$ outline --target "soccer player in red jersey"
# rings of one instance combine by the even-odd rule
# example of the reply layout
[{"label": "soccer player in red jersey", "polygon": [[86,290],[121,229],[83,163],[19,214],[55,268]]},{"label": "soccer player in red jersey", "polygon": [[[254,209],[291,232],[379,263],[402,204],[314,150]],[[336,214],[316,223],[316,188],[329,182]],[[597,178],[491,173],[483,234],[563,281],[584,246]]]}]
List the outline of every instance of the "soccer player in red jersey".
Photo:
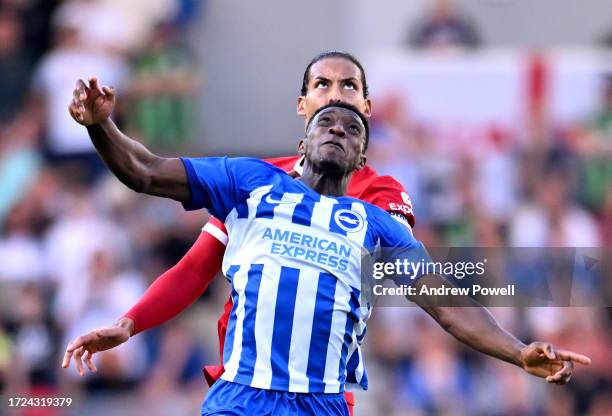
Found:
[{"label": "soccer player in red jersey", "polygon": [[[176,265],[157,278],[140,300],[117,324],[119,330],[104,333],[110,335],[99,342],[99,350],[109,349],[127,340],[130,336],[166,322],[178,314],[200,297],[220,269],[226,245],[229,237],[222,222],[212,217],[192,247]],[[348,53],[333,51],[316,55],[305,69],[301,91],[297,104],[297,112],[307,122],[315,111],[328,103],[343,102],[353,105],[367,116],[371,116],[371,102],[369,98],[365,73],[359,61]],[[367,166],[354,174],[349,184],[348,195],[376,205],[389,212],[401,223],[410,229],[414,224],[411,201],[401,184],[391,177],[378,175],[372,168]],[[297,155],[266,160],[296,177],[301,174],[301,158]],[[232,305],[231,295],[218,322],[219,348],[222,363],[225,334]],[[205,366],[204,373],[210,386],[223,374],[223,365]],[[353,393],[347,392],[345,396],[351,412],[354,402]],[[86,352],[81,348],[74,351],[77,365]],[[104,87],[104,92],[113,100],[107,104],[114,104],[113,91]],[[83,85],[74,94],[79,95],[84,92]],[[90,85],[94,89],[98,87],[95,79]],[[76,106],[69,111],[80,122],[75,115]]]}]

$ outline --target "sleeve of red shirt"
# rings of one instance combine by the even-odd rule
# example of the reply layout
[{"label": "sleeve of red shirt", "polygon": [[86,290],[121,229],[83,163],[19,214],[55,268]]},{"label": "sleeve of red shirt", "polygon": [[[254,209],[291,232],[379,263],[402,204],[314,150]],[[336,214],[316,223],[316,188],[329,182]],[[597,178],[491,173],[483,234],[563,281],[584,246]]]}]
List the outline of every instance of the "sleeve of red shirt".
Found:
[{"label": "sleeve of red shirt", "polygon": [[390,176],[382,176],[377,174],[375,170],[366,165],[365,167],[354,174],[349,184],[348,195],[362,200],[377,206],[397,217],[403,218],[412,228],[415,223],[415,219],[412,208],[412,203],[408,194],[404,188],[397,180]]},{"label": "sleeve of red shirt", "polygon": [[179,262],[156,279],[141,298],[125,315],[134,321],[134,334],[159,325],[173,318],[194,302],[197,298],[201,296],[220,269],[227,241],[227,233],[223,224],[212,216],[194,244]]}]

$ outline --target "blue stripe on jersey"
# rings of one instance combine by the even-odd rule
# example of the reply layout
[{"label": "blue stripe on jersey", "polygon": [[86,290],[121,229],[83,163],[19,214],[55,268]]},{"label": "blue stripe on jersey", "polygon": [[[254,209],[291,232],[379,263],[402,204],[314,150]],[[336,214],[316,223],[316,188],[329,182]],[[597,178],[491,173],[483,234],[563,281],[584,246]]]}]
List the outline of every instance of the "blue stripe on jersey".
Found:
[{"label": "blue stripe on jersey", "polygon": [[[347,377],[346,382],[351,383],[358,383],[357,378],[356,380],[355,370],[358,366],[359,362],[359,349],[356,349],[352,354],[347,363]],[[364,376],[365,378],[365,373]]]},{"label": "blue stripe on jersey", "polygon": [[257,305],[260,285],[262,276],[263,264],[252,264],[248,272],[248,277],[244,295],[245,297],[242,346],[242,352],[240,357],[239,366],[235,381],[241,383],[250,384],[253,377],[256,355],[255,323],[257,311]]},{"label": "blue stripe on jersey", "polygon": [[346,363],[349,346],[353,341],[352,335],[355,323],[359,321],[359,317],[357,313],[359,306],[359,299],[360,291],[354,288],[351,288],[351,295],[350,304],[351,312],[346,317],[346,323],[345,328],[344,341],[341,352],[341,357],[339,369],[339,377],[338,379],[340,383],[344,383],[346,379]]},{"label": "blue stripe on jersey", "polygon": [[312,324],[312,330],[307,369],[306,374],[309,380],[309,391],[324,391],[325,387],[323,382],[330,335],[335,297],[336,281],[336,277],[328,273],[321,272],[319,275],[315,305],[314,316],[315,321]]},{"label": "blue stripe on jersey", "polygon": [[[223,359],[224,363],[230,358],[233,348],[235,332],[236,320],[236,309],[238,302],[238,295],[234,288],[232,284],[232,290],[231,295],[233,304],[231,312],[228,323],[228,327],[226,331],[226,335],[224,344]],[[228,268],[226,275],[229,280],[233,279],[234,274],[239,270],[240,266],[238,265],[233,265]]]},{"label": "blue stripe on jersey", "polygon": [[271,385],[274,390],[288,390],[289,386],[289,376],[288,365],[296,299],[297,289],[299,278],[299,269],[282,266],[281,269],[275,310],[273,334],[272,339],[272,349],[271,364],[272,376]]},{"label": "blue stripe on jersey", "polygon": [[279,204],[272,204],[267,202],[266,198],[268,196],[274,200],[280,200],[283,196],[282,194],[278,195],[279,194],[275,195],[271,192],[264,195],[259,202],[257,208],[255,218],[267,218],[272,219],[274,215],[273,209]]},{"label": "blue stripe on jersey", "polygon": [[292,223],[306,226],[310,226],[313,213],[315,203],[320,201],[320,194],[314,194],[312,199],[315,199],[315,201],[309,200],[307,198],[303,198],[303,202],[296,205],[292,218]]},{"label": "blue stripe on jersey", "polygon": [[237,212],[237,218],[243,219],[248,218],[248,211],[249,211],[247,202],[246,200],[236,204],[235,208]]}]

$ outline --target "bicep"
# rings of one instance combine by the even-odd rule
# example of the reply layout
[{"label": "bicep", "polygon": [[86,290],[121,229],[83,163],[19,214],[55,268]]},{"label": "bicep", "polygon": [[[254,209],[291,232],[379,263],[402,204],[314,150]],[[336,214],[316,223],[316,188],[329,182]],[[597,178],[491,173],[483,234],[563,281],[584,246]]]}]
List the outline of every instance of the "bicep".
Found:
[{"label": "bicep", "polygon": [[174,199],[182,203],[188,203],[191,199],[191,193],[185,168],[180,159],[176,158],[168,158],[156,157],[148,166],[149,175],[148,194]]}]

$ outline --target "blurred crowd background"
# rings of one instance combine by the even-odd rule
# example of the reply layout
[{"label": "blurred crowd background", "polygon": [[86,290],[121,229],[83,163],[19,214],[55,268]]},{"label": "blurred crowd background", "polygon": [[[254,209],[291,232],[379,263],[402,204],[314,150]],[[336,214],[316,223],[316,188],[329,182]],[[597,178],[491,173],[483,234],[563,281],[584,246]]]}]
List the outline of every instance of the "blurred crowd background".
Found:
[{"label": "blurred crowd background", "polygon": [[[479,2],[420,1],[411,6],[388,5],[387,15],[404,16],[402,28],[385,42],[372,34],[385,48],[368,50],[350,40],[362,24],[386,34],[380,10],[366,23],[354,9],[364,1],[329,6],[317,1],[292,13],[283,2],[265,1],[256,10],[263,29],[252,33],[244,25],[254,5],[188,0],[0,0],[0,398],[0,414],[159,415],[196,414],[207,389],[200,367],[218,361],[216,323],[229,290],[221,277],[180,318],[139,335],[115,350],[96,355],[99,373],[80,379],[74,369],[60,370],[62,351],[72,338],[96,327],[111,324],[128,310],[156,277],[179,260],[194,241],[207,219],[205,212],[185,213],[179,204],[133,193],[108,174],[84,131],[66,113],[76,79],[96,75],[120,94],[115,119],[125,132],[165,155],[245,154],[262,157],[292,154],[303,127],[294,110],[304,65],[318,52],[338,48],[359,52],[369,77],[373,101],[372,137],[368,160],[381,173],[394,175],[410,192],[417,220],[415,235],[428,246],[612,247],[612,9],[607,9],[608,25],[575,48],[515,46],[508,48],[491,41],[491,27],[483,33],[476,18],[479,8],[515,8],[513,0],[483,0]],[[496,319],[524,341],[545,340],[591,356],[594,365],[578,369],[568,387],[551,386],[511,366],[470,351],[452,339],[417,307],[376,309],[365,346],[371,390],[357,393],[356,415],[612,415],[612,308],[494,308]],[[75,402],[69,409],[21,410],[7,408],[7,396],[71,396]],[[298,42],[275,34],[275,29],[299,31]],[[603,264],[607,284],[601,290],[611,291],[610,264]],[[553,19],[564,2],[552,3],[548,18]],[[225,64],[229,75],[218,77],[214,69]],[[321,24],[326,34],[337,30],[338,38],[317,35]],[[601,20],[601,8],[590,12]]]}]

